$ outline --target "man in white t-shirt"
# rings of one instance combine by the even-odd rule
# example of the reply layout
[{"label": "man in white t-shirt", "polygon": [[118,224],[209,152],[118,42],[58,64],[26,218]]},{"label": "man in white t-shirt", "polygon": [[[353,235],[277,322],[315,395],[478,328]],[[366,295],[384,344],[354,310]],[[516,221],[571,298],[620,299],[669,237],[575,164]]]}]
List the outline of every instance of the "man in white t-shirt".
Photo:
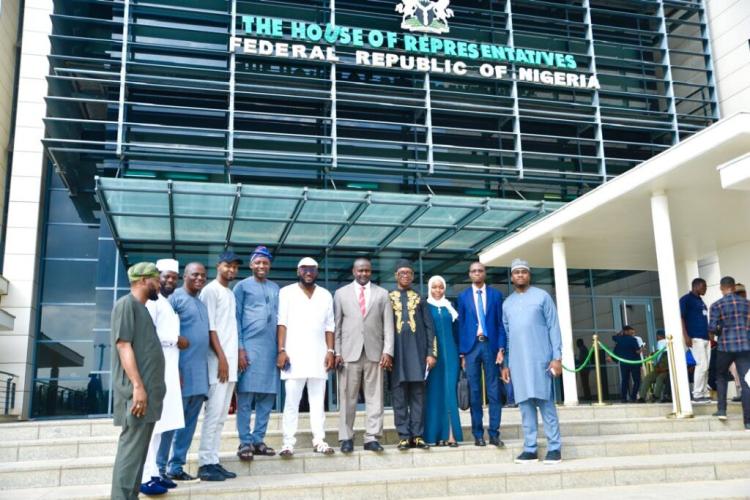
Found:
[{"label": "man in white t-shirt", "polygon": [[325,441],[324,423],[325,419],[324,402],[327,374],[335,365],[333,298],[327,290],[315,284],[318,274],[318,264],[314,259],[307,257],[299,261],[297,268],[299,282],[282,288],[279,293],[278,325],[277,329],[278,349],[277,366],[282,370],[281,379],[285,381],[286,398],[283,413],[283,444],[280,456],[289,458],[293,455],[298,423],[299,404],[305,385],[308,392],[310,425],[313,435],[313,448],[315,452],[329,455],[335,452]]},{"label": "man in white t-shirt", "polygon": [[237,377],[238,361],[238,337],[235,294],[229,289],[229,283],[236,278],[241,261],[234,252],[224,252],[218,258],[216,279],[204,287],[199,297],[208,310],[210,343],[208,358],[209,392],[204,411],[204,420],[201,432],[198,475],[202,481],[220,481],[236,477],[235,473],[226,470],[219,462],[220,439],[224,423],[227,417]]}]

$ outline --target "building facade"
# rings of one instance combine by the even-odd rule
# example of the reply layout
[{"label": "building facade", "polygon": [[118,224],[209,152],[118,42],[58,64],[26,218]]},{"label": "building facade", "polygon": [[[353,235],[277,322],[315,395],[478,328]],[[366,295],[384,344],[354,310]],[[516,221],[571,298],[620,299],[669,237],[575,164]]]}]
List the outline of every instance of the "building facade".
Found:
[{"label": "building facade", "polygon": [[[210,263],[225,246],[245,254],[256,244],[268,244],[276,254],[272,279],[291,283],[299,256],[312,255],[322,263],[321,283],[332,290],[347,282],[352,259],[359,254],[374,257],[375,281],[393,287],[393,263],[402,256],[416,261],[420,284],[438,272],[448,279],[451,296],[467,285],[466,270],[480,249],[668,148],[720,119],[706,5],[700,0],[563,0],[455,0],[441,13],[428,1],[178,1],[163,2],[25,1],[12,186],[23,186],[24,197],[10,202],[5,274],[12,269],[10,302],[18,319],[13,336],[20,339],[12,361],[0,360],[20,375],[18,394],[23,416],[50,417],[109,414],[110,311],[114,301],[127,291],[126,265],[167,256]],[[576,269],[570,273],[574,328],[581,337],[616,331],[625,321],[638,323],[649,338],[661,324],[655,273]],[[507,269],[491,269],[490,281],[507,292]],[[551,271],[540,270],[534,279],[551,290],[554,286]]]}]

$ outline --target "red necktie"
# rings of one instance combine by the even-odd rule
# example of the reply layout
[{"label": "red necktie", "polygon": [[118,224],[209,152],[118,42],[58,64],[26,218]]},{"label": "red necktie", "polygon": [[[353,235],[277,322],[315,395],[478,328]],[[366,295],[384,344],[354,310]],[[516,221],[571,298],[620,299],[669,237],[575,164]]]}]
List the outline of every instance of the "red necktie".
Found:
[{"label": "red necktie", "polygon": [[363,317],[366,315],[366,307],[365,292],[365,288],[363,285],[360,290],[359,299],[359,304],[361,312]]}]

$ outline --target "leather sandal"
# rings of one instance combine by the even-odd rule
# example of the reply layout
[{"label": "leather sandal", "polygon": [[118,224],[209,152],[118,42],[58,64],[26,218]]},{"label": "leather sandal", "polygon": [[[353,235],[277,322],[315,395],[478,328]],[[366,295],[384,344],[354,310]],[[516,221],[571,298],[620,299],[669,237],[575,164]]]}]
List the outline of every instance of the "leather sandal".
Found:
[{"label": "leather sandal", "polygon": [[240,460],[244,462],[253,460],[253,449],[251,445],[240,445],[238,449],[237,453],[236,453]]},{"label": "leather sandal", "polygon": [[255,455],[270,456],[274,456],[276,453],[274,449],[267,446],[265,443],[261,442],[262,443],[255,444],[253,448],[253,454]]}]

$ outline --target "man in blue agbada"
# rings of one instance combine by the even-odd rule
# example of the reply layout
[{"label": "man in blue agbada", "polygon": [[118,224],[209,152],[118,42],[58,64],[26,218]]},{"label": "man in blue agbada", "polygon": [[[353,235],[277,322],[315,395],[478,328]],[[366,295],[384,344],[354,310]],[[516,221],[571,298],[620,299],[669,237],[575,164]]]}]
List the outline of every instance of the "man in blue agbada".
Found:
[{"label": "man in blue agbada", "polygon": [[541,413],[548,444],[544,463],[559,463],[561,459],[561,443],[558,417],[554,400],[553,379],[561,375],[561,334],[555,305],[548,293],[530,285],[531,273],[527,262],[516,258],[511,264],[511,279],[515,291],[503,302],[503,320],[507,336],[506,365],[502,371],[502,379],[507,383],[512,377],[516,401],[520,407],[524,437],[524,450],[515,460],[516,463],[536,462],[538,458],[537,451],[537,407]]},{"label": "man in blue agbada", "polygon": [[[236,302],[239,337],[239,375],[237,385],[237,426],[240,442],[237,454],[242,461],[251,461],[254,455],[274,455],[275,451],[264,443],[265,436],[270,416],[279,386],[279,373],[276,366],[277,350],[277,322],[279,298],[279,286],[268,279],[273,257],[265,246],[258,246],[250,256],[250,266],[252,275],[235,286],[234,291]],[[254,429],[250,429],[251,411],[255,407],[255,416]]]}]

